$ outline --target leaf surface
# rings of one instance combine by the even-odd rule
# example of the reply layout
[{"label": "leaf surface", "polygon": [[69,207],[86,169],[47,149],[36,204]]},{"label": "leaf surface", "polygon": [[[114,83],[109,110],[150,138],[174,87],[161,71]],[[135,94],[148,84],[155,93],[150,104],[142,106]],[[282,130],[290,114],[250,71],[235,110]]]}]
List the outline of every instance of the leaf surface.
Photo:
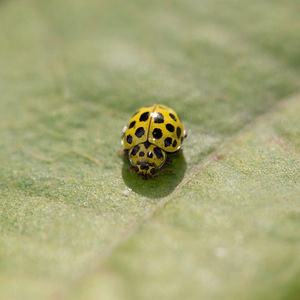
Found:
[{"label": "leaf surface", "polygon": [[[121,2],[117,1],[48,1],[0,1],[0,160],[0,291],[4,299],[45,298],[92,298],[101,293],[103,298],[121,299],[146,298],[153,294],[160,298],[231,297],[239,293],[246,294],[250,298],[295,296],[298,292],[296,281],[299,274],[298,240],[299,180],[299,98],[288,96],[299,91],[299,26],[296,1],[232,1],[150,1]],[[130,165],[119,156],[121,130],[136,109],[155,103],[169,105],[179,114],[189,134],[182,153],[173,157],[173,163],[168,167],[175,174],[163,173],[153,180],[143,181],[127,170]],[[280,292],[272,288],[274,279]]]}]

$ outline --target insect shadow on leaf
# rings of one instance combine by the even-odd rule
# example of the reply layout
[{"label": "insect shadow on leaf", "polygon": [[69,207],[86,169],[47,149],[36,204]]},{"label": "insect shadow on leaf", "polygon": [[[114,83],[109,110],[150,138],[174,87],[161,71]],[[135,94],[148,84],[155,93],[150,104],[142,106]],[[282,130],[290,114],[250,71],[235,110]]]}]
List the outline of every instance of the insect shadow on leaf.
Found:
[{"label": "insect shadow on leaf", "polygon": [[184,156],[183,151],[180,151],[176,153],[168,153],[168,160],[173,162],[171,164],[167,161],[163,167],[156,172],[156,176],[148,180],[144,180],[139,176],[135,175],[134,167],[132,168],[130,163],[126,156],[127,155],[122,155],[123,159],[122,176],[124,181],[127,186],[135,192],[143,196],[151,198],[161,198],[166,196],[170,194],[182,180],[184,176],[186,169],[186,162]]}]

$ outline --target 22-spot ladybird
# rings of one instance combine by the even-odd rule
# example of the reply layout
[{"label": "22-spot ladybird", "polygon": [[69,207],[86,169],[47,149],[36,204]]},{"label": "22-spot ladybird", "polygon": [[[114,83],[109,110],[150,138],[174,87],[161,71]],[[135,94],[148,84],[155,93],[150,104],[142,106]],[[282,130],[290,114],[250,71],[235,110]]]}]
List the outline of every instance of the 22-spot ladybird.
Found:
[{"label": "22-spot ladybird", "polygon": [[124,149],[124,153],[129,159],[131,164],[135,169],[136,173],[140,175],[144,178],[153,177],[157,169],[161,168],[164,164],[167,158],[167,154],[179,151],[186,136],[186,132],[176,112],[170,108],[160,104],[157,104],[150,107],[142,107],[134,114],[122,131],[122,144]]}]

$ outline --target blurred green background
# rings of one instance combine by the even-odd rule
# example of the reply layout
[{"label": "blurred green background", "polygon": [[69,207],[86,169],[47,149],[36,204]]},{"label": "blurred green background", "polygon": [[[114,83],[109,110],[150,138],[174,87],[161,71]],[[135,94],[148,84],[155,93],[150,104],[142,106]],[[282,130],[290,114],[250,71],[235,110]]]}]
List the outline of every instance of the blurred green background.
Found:
[{"label": "blurred green background", "polygon": [[[299,299],[300,295],[300,116],[300,43],[299,0],[230,0],[138,1],[54,0],[1,0],[0,8],[0,299],[284,299]],[[168,167],[174,174],[164,173],[152,180],[144,181],[128,171],[129,164],[119,156],[121,130],[137,108],[156,103],[168,104],[179,114],[189,134],[182,153],[174,157],[173,164]]]}]

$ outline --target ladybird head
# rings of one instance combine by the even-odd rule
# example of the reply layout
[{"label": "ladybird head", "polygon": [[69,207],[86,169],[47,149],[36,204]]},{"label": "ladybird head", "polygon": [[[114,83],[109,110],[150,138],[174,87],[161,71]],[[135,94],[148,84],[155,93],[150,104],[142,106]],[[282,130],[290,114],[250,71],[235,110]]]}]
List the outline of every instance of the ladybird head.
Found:
[{"label": "ladybird head", "polygon": [[135,165],[135,170],[137,174],[143,176],[141,177],[145,178],[145,179],[154,175],[156,170],[156,166],[153,164],[146,162],[142,161],[138,161],[136,167]]},{"label": "ladybird head", "polygon": [[140,175],[144,178],[150,177],[154,175],[156,170],[161,167],[164,163],[166,159],[166,155],[165,151],[147,141],[133,147],[129,152],[129,157],[131,164],[135,167],[136,173]]}]

